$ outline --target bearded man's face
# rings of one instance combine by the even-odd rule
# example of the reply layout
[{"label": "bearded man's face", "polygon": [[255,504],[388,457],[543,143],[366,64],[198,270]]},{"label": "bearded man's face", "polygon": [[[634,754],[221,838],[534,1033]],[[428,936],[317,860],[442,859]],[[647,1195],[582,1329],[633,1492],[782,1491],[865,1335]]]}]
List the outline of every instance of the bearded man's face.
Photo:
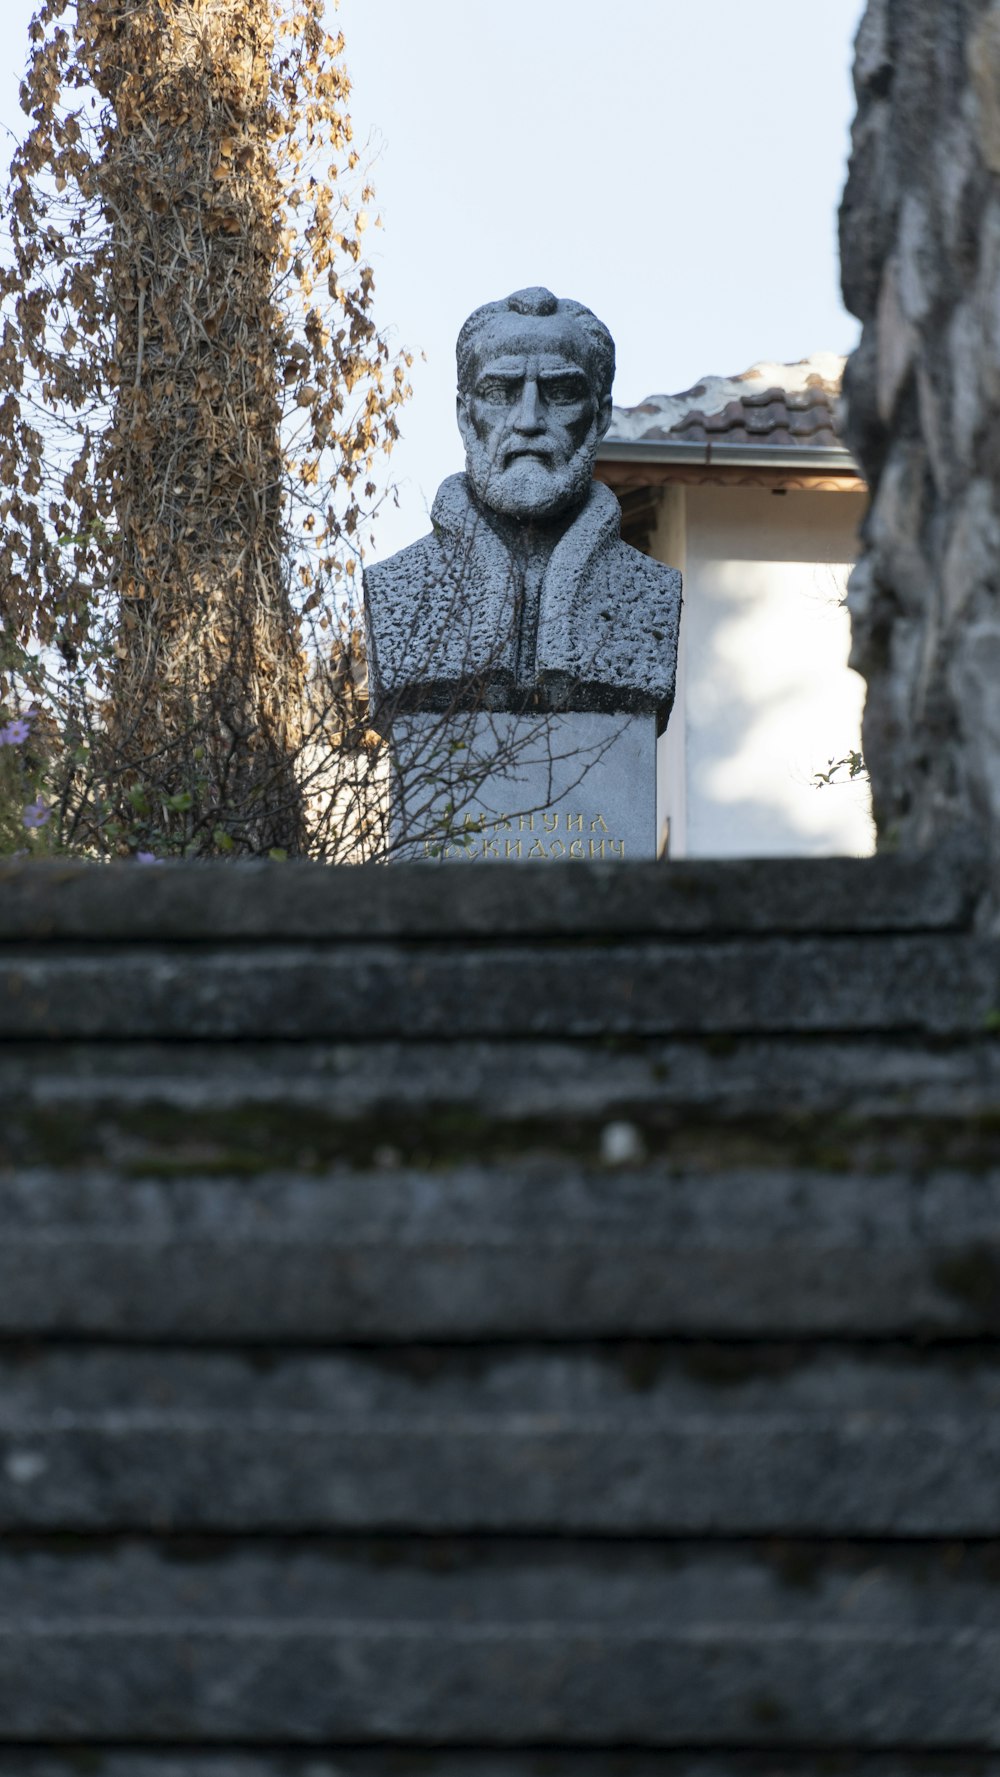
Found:
[{"label": "bearded man's face", "polygon": [[474,374],[458,398],[458,422],[466,449],[466,471],[474,492],[484,504],[504,514],[527,521],[552,517],[583,503],[590,483],[597,447],[611,419],[610,399],[602,403],[594,389],[583,340],[569,317],[558,316],[523,316],[512,312],[494,318],[474,357]]}]

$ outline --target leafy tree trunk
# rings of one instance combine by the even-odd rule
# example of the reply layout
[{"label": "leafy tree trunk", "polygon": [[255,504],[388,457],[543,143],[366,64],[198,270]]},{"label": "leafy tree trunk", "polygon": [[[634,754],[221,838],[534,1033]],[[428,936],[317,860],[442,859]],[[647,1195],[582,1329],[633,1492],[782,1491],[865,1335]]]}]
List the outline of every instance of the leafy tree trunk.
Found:
[{"label": "leafy tree trunk", "polygon": [[98,173],[98,196],[110,225],[107,287],[114,324],[114,420],[108,461],[116,522],[113,564],[121,621],[111,699],[113,737],[122,759],[146,761],[147,793],[182,816],[191,801],[242,812],[241,848],[302,850],[305,843],[302,802],[293,767],[303,677],[298,625],[289,597],[283,520],[281,414],[285,338],[274,296],[282,258],[281,195],[272,157],[271,67],[275,34],[268,0],[92,0],[79,8],[79,22],[94,83],[113,109],[116,126]]}]

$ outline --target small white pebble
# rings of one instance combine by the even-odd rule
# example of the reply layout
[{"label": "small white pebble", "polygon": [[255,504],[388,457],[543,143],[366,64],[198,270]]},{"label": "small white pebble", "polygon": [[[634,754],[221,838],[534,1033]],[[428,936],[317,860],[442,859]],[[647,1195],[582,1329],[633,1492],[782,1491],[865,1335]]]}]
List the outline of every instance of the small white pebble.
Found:
[{"label": "small white pebble", "polygon": [[373,1152],[372,1158],[374,1166],[378,1168],[389,1169],[397,1167],[402,1163],[402,1155],[399,1149],[389,1144],[383,1144],[376,1147]]},{"label": "small white pebble", "polygon": [[7,1456],[5,1463],[5,1471],[9,1479],[19,1485],[29,1485],[40,1477],[48,1467],[48,1460],[38,1452],[24,1451],[16,1451]]},{"label": "small white pebble", "polygon": [[608,1123],[601,1131],[600,1152],[602,1161],[609,1165],[623,1165],[642,1161],[645,1155],[645,1147],[641,1134],[634,1124],[623,1121]]}]

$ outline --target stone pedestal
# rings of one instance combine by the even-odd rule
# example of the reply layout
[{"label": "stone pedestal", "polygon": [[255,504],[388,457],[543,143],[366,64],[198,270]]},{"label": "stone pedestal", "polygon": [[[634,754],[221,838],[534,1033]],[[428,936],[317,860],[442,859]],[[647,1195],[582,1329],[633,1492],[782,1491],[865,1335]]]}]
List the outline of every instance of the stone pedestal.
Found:
[{"label": "stone pedestal", "polygon": [[649,859],[657,856],[656,809],[656,719],[651,715],[580,713],[533,715],[482,713],[458,719],[428,715],[397,720],[392,729],[394,856],[413,861],[549,861]]}]

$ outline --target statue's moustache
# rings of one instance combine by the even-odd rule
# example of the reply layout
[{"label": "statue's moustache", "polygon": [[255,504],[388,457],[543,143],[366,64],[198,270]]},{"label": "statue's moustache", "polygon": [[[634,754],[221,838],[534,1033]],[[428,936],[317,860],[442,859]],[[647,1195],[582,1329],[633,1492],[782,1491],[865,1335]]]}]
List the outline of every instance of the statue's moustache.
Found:
[{"label": "statue's moustache", "polygon": [[473,491],[483,503],[508,516],[517,517],[555,515],[582,500],[592,477],[596,440],[588,438],[565,463],[556,462],[550,449],[543,457],[544,446],[508,445],[493,456],[487,447],[477,440],[466,449],[466,472]]}]

